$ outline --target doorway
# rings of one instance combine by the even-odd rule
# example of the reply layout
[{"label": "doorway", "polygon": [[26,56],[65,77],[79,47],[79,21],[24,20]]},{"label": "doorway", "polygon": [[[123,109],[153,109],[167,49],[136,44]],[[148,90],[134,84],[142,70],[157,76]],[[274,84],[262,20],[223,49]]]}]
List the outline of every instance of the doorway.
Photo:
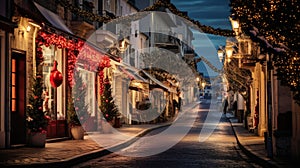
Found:
[{"label": "doorway", "polygon": [[26,90],[26,56],[25,52],[19,52],[13,51],[12,53],[11,66],[11,138],[10,136],[11,141],[11,145],[20,144],[25,144],[26,142],[26,135],[25,118],[26,100],[25,96]]}]

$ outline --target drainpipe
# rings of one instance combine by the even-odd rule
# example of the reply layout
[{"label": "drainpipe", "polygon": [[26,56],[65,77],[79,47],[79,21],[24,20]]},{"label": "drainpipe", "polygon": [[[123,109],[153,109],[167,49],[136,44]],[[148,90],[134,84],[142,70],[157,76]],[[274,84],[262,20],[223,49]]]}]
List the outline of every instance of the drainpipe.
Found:
[{"label": "drainpipe", "polygon": [[267,62],[266,66],[267,76],[267,86],[266,84],[267,90],[267,118],[268,126],[267,124],[268,130],[267,143],[267,155],[269,158],[273,158],[273,153],[272,136],[272,69],[271,71],[272,67],[270,56],[268,53],[266,56]]},{"label": "drainpipe", "polygon": [[11,144],[10,143],[11,121],[11,104],[10,99],[11,95],[10,78],[11,67],[10,66],[11,55],[10,46],[10,36],[8,32],[6,32],[5,35],[5,43],[6,41],[5,50],[5,56],[6,54],[5,63],[5,102],[4,108],[5,110],[5,148],[9,148]]}]

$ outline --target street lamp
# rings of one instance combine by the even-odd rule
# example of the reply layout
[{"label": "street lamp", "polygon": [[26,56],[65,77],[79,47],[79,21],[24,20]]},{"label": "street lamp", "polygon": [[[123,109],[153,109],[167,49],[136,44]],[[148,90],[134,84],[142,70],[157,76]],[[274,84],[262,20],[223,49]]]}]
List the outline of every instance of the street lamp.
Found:
[{"label": "street lamp", "polygon": [[239,23],[237,20],[233,20],[230,16],[229,18],[232,25],[232,28],[235,32],[236,36],[240,35],[239,34],[239,26],[240,28]]},{"label": "street lamp", "polygon": [[230,62],[233,54],[233,50],[232,46],[226,46],[225,51],[226,49],[226,55],[228,62]]},{"label": "street lamp", "polygon": [[203,89],[204,90],[206,83],[204,82],[202,82],[201,85]]},{"label": "street lamp", "polygon": [[223,63],[224,57],[224,50],[220,47],[218,50],[218,56],[221,63]]}]

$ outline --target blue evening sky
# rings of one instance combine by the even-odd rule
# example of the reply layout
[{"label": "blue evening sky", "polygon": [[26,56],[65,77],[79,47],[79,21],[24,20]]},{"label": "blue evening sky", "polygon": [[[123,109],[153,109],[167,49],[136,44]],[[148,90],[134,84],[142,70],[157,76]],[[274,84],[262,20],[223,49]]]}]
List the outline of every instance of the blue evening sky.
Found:
[{"label": "blue evening sky", "polygon": [[[215,28],[227,29],[231,29],[231,25],[229,20],[230,10],[229,4],[230,0],[170,0],[180,11],[187,11],[189,17],[195,20],[198,20],[201,24],[214,27]],[[218,46],[224,46],[226,41],[226,37],[217,36],[208,34],[204,35],[202,33],[196,32],[194,34],[195,40],[193,43],[195,50],[197,54],[203,56],[219,69],[223,68],[218,59],[217,54],[217,50]],[[216,74],[210,70],[206,65],[208,72],[203,72],[209,76],[215,76]],[[198,65],[198,71],[206,70],[201,62],[199,67]]]}]

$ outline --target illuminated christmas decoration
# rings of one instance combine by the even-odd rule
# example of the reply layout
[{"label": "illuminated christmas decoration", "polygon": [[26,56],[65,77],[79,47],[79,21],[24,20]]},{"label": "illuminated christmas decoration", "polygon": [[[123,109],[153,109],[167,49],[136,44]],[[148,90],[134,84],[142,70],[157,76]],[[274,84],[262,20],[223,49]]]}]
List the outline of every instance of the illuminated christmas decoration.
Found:
[{"label": "illuminated christmas decoration", "polygon": [[36,38],[37,49],[36,62],[39,66],[43,61],[43,55],[41,46],[49,47],[51,45],[61,48],[67,49],[67,66],[68,84],[72,87],[74,84],[73,75],[75,66],[78,61],[84,65],[84,69],[96,72],[98,72],[99,76],[103,78],[103,69],[110,66],[110,58],[92,47],[80,39],[68,39],[64,36],[53,33],[43,31],[39,31],[39,32]]},{"label": "illuminated christmas decoration", "polygon": [[272,57],[272,62],[275,67],[277,77],[280,81],[282,85],[289,86],[294,93],[294,99],[300,103],[300,75],[299,71],[300,67],[299,44],[299,16],[300,8],[298,0],[265,0],[257,1],[231,0],[231,17],[237,20],[241,23],[242,31],[249,35],[253,41],[259,43],[262,48],[262,51],[271,55]]},{"label": "illuminated christmas decoration", "polygon": [[50,76],[50,80],[51,86],[55,88],[59,87],[62,83],[63,81],[63,77],[61,72],[59,70],[58,72],[57,66],[58,64],[56,60],[55,60],[53,64],[53,65]]}]

